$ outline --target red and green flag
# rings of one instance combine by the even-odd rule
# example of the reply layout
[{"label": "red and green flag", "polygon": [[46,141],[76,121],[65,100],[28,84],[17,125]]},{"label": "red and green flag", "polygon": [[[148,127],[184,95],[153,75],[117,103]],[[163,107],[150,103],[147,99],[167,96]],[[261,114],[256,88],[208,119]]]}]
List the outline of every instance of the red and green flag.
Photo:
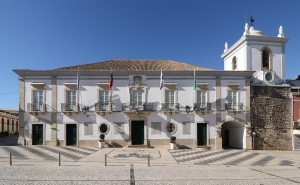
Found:
[{"label": "red and green flag", "polygon": [[111,89],[113,85],[113,74],[111,70],[110,81],[108,89],[111,90]]}]

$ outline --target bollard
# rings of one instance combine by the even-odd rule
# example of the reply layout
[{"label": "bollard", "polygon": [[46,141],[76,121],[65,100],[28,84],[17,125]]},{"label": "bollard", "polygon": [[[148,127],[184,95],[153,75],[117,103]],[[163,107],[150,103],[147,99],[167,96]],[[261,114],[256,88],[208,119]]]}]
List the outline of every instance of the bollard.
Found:
[{"label": "bollard", "polygon": [[59,166],[61,166],[61,156],[59,152]]},{"label": "bollard", "polygon": [[10,153],[10,167],[12,164],[12,153]]},{"label": "bollard", "polygon": [[150,155],[148,155],[148,167],[150,167]]},{"label": "bollard", "polygon": [[105,154],[105,166],[107,166],[107,154]]}]

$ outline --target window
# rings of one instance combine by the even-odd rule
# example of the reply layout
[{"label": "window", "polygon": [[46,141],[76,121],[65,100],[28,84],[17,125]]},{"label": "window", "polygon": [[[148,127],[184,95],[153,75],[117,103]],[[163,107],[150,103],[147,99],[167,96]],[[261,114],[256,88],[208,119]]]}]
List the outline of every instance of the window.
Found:
[{"label": "window", "polygon": [[72,105],[76,105],[76,91],[67,91],[67,104]]},{"label": "window", "polygon": [[197,102],[198,108],[202,109],[206,108],[207,104],[206,97],[206,91],[202,91],[198,90],[197,93]]},{"label": "window", "polygon": [[228,91],[228,108],[229,110],[233,110],[233,109],[237,110],[237,103],[238,105],[237,98],[237,91],[233,90],[229,90],[231,91]]},{"label": "window", "polygon": [[264,47],[261,52],[261,64],[262,70],[271,70],[271,58],[272,54],[270,49],[268,47]]},{"label": "window", "polygon": [[41,90],[34,90],[33,93],[33,110],[35,111],[39,111],[43,110],[43,91]]},{"label": "window", "polygon": [[101,123],[99,126],[99,133],[102,134],[106,134],[104,135],[108,134],[109,130],[109,125],[105,123]]},{"label": "window", "polygon": [[167,133],[168,132],[171,134],[175,134],[177,130],[177,125],[173,123],[168,123],[166,126]]},{"label": "window", "polygon": [[99,104],[100,102],[99,109],[100,110],[110,110],[110,91],[108,90],[103,90],[105,91],[100,91]]},{"label": "window", "polygon": [[237,69],[237,61],[235,56],[232,61],[232,69],[235,70]]},{"label": "window", "polygon": [[132,97],[131,101],[133,104],[133,106],[142,107],[143,105],[142,98],[143,92],[141,91],[132,91]]},{"label": "window", "polygon": [[174,104],[174,91],[167,90],[166,92],[165,90],[165,102],[169,104]]}]

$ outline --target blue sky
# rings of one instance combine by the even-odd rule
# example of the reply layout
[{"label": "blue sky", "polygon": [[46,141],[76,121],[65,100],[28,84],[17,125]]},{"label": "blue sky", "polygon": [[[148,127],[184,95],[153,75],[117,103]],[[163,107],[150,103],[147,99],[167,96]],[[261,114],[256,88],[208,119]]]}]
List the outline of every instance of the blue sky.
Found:
[{"label": "blue sky", "polygon": [[286,76],[289,80],[300,73],[299,60],[300,26],[299,22],[300,18],[300,1],[285,1],[275,0],[269,1],[245,0],[145,0],[42,0],[17,1],[13,0],[0,0],[0,107],[13,108],[18,108],[18,77],[11,69],[50,69],[74,65],[104,61],[112,59],[168,59],[183,62],[214,69],[223,69],[223,62],[220,56],[223,52],[225,41],[231,46],[243,35],[245,21],[250,23],[250,14],[255,17],[254,27],[270,36],[277,36],[279,26],[283,25],[285,36],[291,39],[286,45]]}]

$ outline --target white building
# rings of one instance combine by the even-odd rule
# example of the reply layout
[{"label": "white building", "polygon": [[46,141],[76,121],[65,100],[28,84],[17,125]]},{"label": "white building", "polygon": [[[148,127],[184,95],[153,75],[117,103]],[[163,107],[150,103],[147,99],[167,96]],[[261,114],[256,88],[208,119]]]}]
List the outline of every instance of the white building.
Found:
[{"label": "white building", "polygon": [[[252,149],[252,139],[250,133],[251,126],[249,109],[250,105],[250,80],[254,71],[247,71],[244,65],[238,66],[238,71],[227,71],[229,67],[225,67],[226,71],[213,70],[168,60],[112,60],[110,61],[66,67],[52,70],[14,70],[19,76],[20,106],[19,120],[20,124],[20,132],[19,143],[23,145],[38,145],[63,146],[67,145],[90,146],[98,146],[99,134],[104,133],[107,146],[117,146],[130,147],[136,144],[140,147],[169,147],[170,136],[176,136],[178,148],[210,147],[214,149],[221,149],[223,145],[237,148]],[[113,86],[111,90],[108,89],[111,68],[113,72]],[[160,89],[160,78],[162,70],[165,85]],[[80,73],[80,82],[77,90],[77,79],[78,69]],[[194,70],[195,68],[196,90],[194,92]]]}]

